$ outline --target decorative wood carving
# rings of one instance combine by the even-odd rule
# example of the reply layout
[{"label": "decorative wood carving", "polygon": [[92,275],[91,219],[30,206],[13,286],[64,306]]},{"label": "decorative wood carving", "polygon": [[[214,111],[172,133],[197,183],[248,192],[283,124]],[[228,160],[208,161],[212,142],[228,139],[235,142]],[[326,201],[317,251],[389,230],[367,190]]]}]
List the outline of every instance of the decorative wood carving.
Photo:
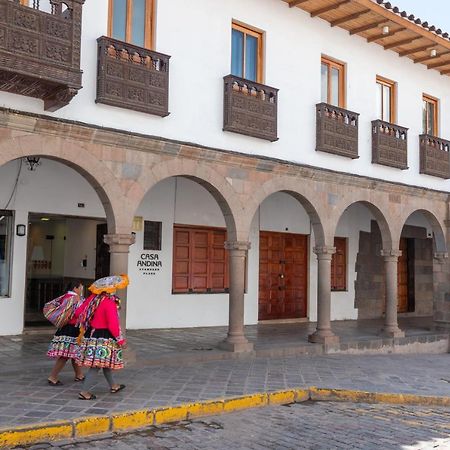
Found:
[{"label": "decorative wood carving", "polygon": [[321,151],[354,159],[359,158],[358,153],[358,122],[359,114],[342,108],[333,106],[325,103],[316,104],[316,151]]},{"label": "decorative wood carving", "polygon": [[82,6],[85,0],[51,0],[51,12],[39,11],[39,0],[34,0],[31,7],[20,4],[20,0],[0,0],[0,90],[44,100],[44,109],[48,111],[54,111],[68,104],[81,87],[80,53],[81,39]]},{"label": "decorative wood carving", "polygon": [[96,102],[156,115],[164,117],[168,115],[169,71],[169,62],[170,56],[159,53],[103,36],[98,39],[98,59],[97,92]]},{"label": "decorative wood carving", "polygon": [[223,130],[237,133],[271,141],[278,141],[277,132],[277,115],[278,89],[237,77],[232,75],[224,76],[224,121]]},{"label": "decorative wood carving", "polygon": [[403,127],[380,120],[372,121],[372,163],[384,165],[404,170],[408,168],[407,141],[407,136],[408,128]]},{"label": "decorative wood carving", "polygon": [[427,134],[419,135],[420,145],[420,173],[442,178],[446,179],[450,179],[450,160],[449,156],[450,152],[450,141],[435,137]]}]

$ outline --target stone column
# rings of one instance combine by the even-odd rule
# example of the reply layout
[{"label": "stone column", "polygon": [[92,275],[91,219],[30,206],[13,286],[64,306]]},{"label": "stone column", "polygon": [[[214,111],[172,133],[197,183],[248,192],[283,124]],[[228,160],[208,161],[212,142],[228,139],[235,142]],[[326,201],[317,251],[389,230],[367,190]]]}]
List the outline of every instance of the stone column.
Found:
[{"label": "stone column", "polygon": [[317,301],[317,328],[315,332],[308,337],[309,342],[326,344],[326,345],[339,343],[339,337],[332,332],[330,320],[331,316],[331,264],[332,256],[336,251],[335,247],[315,247],[313,251],[317,255],[318,265],[317,282],[318,280]]},{"label": "stone column", "polygon": [[383,335],[389,337],[404,337],[405,333],[398,327],[398,258],[403,253],[399,250],[382,250],[381,254],[384,258],[386,291],[386,304],[385,323],[382,332]]},{"label": "stone column", "polygon": [[437,252],[434,254],[433,265],[433,313],[434,325],[436,329],[448,331],[450,330],[450,274],[448,257],[448,253],[444,252]]},{"label": "stone column", "polygon": [[[135,236],[132,234],[109,234],[104,236],[104,242],[109,245],[110,259],[110,274],[113,275],[128,274],[128,264],[129,248],[135,241]],[[124,336],[126,332],[126,321],[127,299],[127,289],[117,292],[121,300],[121,312],[120,310],[121,328]]]},{"label": "stone column", "polygon": [[225,246],[229,253],[229,281],[230,285],[229,292],[229,325],[227,338],[219,344],[219,347],[225,350],[235,352],[248,352],[253,350],[253,344],[248,341],[244,334],[244,301],[245,279],[245,263],[247,254],[250,247],[250,242],[242,241],[234,241],[236,242],[226,241]]}]

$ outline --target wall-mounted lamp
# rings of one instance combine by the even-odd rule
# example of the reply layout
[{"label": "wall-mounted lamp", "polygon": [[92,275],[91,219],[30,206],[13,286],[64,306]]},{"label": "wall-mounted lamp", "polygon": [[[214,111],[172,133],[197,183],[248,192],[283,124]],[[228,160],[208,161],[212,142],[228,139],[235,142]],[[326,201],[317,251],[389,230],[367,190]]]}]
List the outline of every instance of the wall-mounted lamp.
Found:
[{"label": "wall-mounted lamp", "polygon": [[25,162],[28,164],[28,168],[31,172],[32,171],[36,170],[36,167],[40,165],[41,165],[40,158],[36,156],[28,156],[25,158]]},{"label": "wall-mounted lamp", "polygon": [[26,225],[24,224],[17,224],[16,227],[16,235],[19,236],[25,236],[26,234]]},{"label": "wall-mounted lamp", "polygon": [[389,26],[383,26],[382,31],[383,35],[385,35],[389,34],[390,29]]},{"label": "wall-mounted lamp", "polygon": [[437,51],[436,49],[432,49],[430,52],[430,57],[432,57],[433,58],[437,56]]},{"label": "wall-mounted lamp", "polygon": [[143,217],[141,216],[136,216],[133,218],[132,227],[132,231],[137,232],[142,231],[143,227]]}]

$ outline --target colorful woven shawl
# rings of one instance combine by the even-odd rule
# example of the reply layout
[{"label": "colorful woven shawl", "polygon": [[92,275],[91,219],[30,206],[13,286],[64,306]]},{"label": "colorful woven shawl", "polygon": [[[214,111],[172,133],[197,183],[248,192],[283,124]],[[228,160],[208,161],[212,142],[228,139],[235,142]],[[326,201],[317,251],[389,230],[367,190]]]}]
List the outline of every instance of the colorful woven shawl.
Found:
[{"label": "colorful woven shawl", "polygon": [[105,293],[101,293],[92,298],[87,306],[83,312],[79,317],[77,321],[77,325],[80,329],[79,335],[77,339],[77,343],[81,344],[82,339],[91,322],[95,312],[100,304],[103,300],[105,298],[109,297],[109,295]]}]

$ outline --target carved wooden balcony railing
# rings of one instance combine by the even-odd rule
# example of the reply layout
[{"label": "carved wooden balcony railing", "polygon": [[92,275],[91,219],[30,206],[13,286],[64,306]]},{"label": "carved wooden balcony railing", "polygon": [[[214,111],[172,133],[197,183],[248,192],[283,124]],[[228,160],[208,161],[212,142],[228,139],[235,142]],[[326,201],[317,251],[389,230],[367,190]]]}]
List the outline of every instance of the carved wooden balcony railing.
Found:
[{"label": "carved wooden balcony railing", "polygon": [[44,100],[44,109],[48,111],[54,111],[68,104],[81,87],[80,55],[81,35],[82,7],[84,0],[51,0],[51,12],[39,11],[39,0],[33,0],[29,3],[33,6],[22,5],[19,0],[0,0],[0,90],[37,98]]},{"label": "carved wooden balcony railing", "polygon": [[372,163],[384,165],[404,170],[408,169],[407,140],[407,136],[408,128],[403,127],[380,120],[372,121]]},{"label": "carved wooden balcony railing", "polygon": [[103,36],[98,39],[97,97],[95,102],[156,115],[164,117],[168,115],[169,69],[169,56]]},{"label": "carved wooden balcony railing", "polygon": [[224,119],[223,130],[242,134],[271,141],[278,141],[277,132],[277,115],[278,89],[267,86],[231,75],[224,76]]},{"label": "carved wooden balcony railing", "polygon": [[354,159],[358,158],[358,122],[359,114],[342,108],[333,106],[325,103],[316,104],[316,150]]},{"label": "carved wooden balcony railing", "polygon": [[442,178],[446,179],[450,179],[450,141],[438,138],[427,134],[419,135],[420,145],[420,173]]}]

